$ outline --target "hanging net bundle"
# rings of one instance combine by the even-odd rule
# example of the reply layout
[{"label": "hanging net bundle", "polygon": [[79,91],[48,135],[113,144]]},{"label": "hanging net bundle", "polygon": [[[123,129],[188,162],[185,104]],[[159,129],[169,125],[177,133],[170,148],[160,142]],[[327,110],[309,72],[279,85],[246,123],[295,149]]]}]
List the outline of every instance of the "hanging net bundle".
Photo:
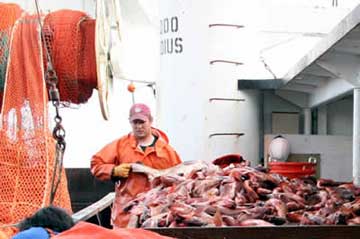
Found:
[{"label": "hanging net bundle", "polygon": [[0,105],[2,104],[4,87],[6,70],[8,57],[9,53],[9,49],[11,33],[12,28],[16,20],[20,17],[22,10],[17,4],[10,4],[0,3],[0,14],[1,18],[0,25]]},{"label": "hanging net bundle", "polygon": [[[95,49],[95,19],[91,18],[83,12],[70,10],[59,10],[43,16],[43,28],[47,49],[50,55],[59,80],[58,85],[60,93],[60,100],[64,102],[70,102],[75,104],[86,103],[92,94],[93,90],[97,88],[96,62]],[[15,21],[19,18],[22,11],[18,5],[14,4],[10,4],[0,3],[0,12],[1,16],[0,27],[0,105],[2,104],[6,71],[10,47],[10,37]],[[43,51],[44,67],[46,71],[46,58],[45,49]]]},{"label": "hanging net bundle", "polygon": [[[74,103],[85,103],[91,96],[93,89],[97,87],[94,41],[95,27],[95,21],[83,13],[76,11],[64,10],[52,13],[42,17],[44,41],[42,41],[41,29],[37,15],[30,15],[23,11],[15,4],[0,4],[0,97],[1,101],[0,134],[0,233],[11,234],[11,229],[6,229],[5,225],[14,224],[31,215],[40,208],[49,205],[56,164],[56,152],[55,141],[49,127],[48,102],[49,102],[45,78],[47,62],[46,51],[50,54],[58,79],[58,86],[60,94],[60,101],[68,101]],[[71,205],[64,168],[62,169],[59,185],[52,204],[61,207],[71,212]]]},{"label": "hanging net bundle", "polygon": [[59,81],[58,85],[60,93],[60,100],[67,101],[78,104],[86,102],[91,96],[93,91],[97,86],[95,49],[94,45],[95,37],[95,21],[82,12],[69,10],[60,10],[46,15],[44,22],[45,41],[51,56]]}]

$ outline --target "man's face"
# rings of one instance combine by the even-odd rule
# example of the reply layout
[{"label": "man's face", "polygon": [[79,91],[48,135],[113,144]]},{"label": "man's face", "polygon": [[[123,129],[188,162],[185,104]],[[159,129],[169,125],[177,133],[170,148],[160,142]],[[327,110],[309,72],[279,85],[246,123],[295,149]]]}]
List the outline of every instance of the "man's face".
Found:
[{"label": "man's face", "polygon": [[150,135],[151,133],[151,125],[152,123],[150,119],[143,120],[137,119],[134,120],[130,122],[132,129],[134,135],[136,139],[143,139]]}]

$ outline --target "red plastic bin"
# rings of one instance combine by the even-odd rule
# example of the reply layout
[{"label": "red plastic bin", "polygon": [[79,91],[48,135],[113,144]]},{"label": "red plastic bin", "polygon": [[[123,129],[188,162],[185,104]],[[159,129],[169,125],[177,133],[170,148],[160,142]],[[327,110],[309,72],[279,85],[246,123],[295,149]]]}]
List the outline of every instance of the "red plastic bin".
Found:
[{"label": "red plastic bin", "polygon": [[276,173],[289,178],[297,178],[305,176],[315,175],[316,173],[316,163],[308,162],[269,162],[268,165],[270,173]]}]

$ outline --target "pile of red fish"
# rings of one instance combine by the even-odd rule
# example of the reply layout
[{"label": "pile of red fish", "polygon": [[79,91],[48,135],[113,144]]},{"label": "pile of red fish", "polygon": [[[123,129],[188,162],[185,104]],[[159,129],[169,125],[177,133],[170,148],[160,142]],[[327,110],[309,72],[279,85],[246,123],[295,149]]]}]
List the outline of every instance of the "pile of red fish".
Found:
[{"label": "pile of red fish", "polygon": [[291,179],[275,174],[269,174],[264,167],[252,168],[245,159],[237,162],[226,163],[222,162],[216,164],[201,162],[202,167],[198,167],[200,162],[196,162],[197,168],[184,174],[181,170],[170,171],[151,180],[152,188],[148,191],[139,195],[132,201],[123,207],[132,215],[128,227],[185,227],[196,226],[200,227],[209,226],[270,226],[287,224],[310,225],[335,224],[351,225],[360,224],[360,188],[355,187],[352,183],[340,183],[330,180],[311,177]]}]

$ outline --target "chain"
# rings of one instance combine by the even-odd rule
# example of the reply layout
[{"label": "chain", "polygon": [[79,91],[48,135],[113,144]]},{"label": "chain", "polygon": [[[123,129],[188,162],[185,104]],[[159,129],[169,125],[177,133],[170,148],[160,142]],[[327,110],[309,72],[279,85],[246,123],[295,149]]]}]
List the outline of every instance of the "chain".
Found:
[{"label": "chain", "polygon": [[65,137],[65,130],[62,124],[62,118],[59,113],[60,100],[60,96],[59,91],[57,87],[58,82],[58,78],[54,69],[48,47],[43,28],[41,21],[40,13],[38,4],[38,0],[35,0],[37,12],[38,20],[40,28],[42,40],[44,44],[47,62],[47,67],[45,77],[46,82],[49,87],[49,99],[52,103],[55,108],[56,114],[54,118],[55,124],[52,134],[53,137],[56,141],[56,149],[54,166],[53,173],[51,181],[50,200],[50,205],[53,204],[54,199],[61,179],[61,173],[63,165],[63,157],[65,150],[66,146]]},{"label": "chain", "polygon": [[56,113],[54,118],[55,126],[52,133],[53,137],[56,141],[56,150],[55,161],[52,180],[51,185],[50,200],[50,204],[52,204],[58,187],[61,179],[61,172],[63,165],[63,157],[65,150],[66,146],[65,137],[65,130],[62,124],[62,118],[59,113],[60,99],[59,91],[56,85],[57,85],[58,79],[55,72],[52,68],[51,61],[48,61],[48,66],[46,74],[46,81],[49,86],[49,97],[52,103],[55,108]]}]

